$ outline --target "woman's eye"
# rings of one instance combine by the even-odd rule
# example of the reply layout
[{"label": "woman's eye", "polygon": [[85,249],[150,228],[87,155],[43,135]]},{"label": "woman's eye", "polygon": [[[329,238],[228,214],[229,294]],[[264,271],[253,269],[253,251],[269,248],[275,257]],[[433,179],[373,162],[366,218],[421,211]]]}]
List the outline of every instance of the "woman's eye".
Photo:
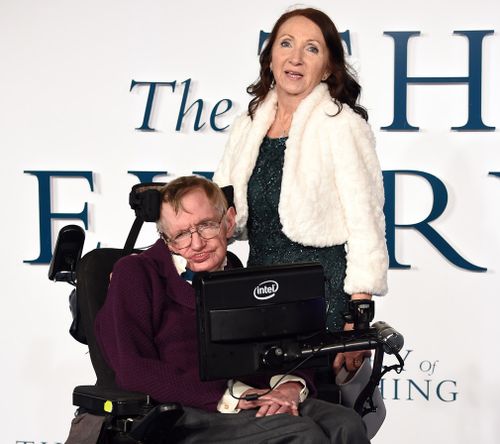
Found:
[{"label": "woman's eye", "polygon": [[308,46],[307,49],[308,51],[313,53],[316,54],[319,52],[318,48],[315,46]]},{"label": "woman's eye", "polygon": [[289,41],[287,40],[283,40],[285,41],[280,42],[280,46],[286,48],[292,47],[291,46],[291,45]]}]

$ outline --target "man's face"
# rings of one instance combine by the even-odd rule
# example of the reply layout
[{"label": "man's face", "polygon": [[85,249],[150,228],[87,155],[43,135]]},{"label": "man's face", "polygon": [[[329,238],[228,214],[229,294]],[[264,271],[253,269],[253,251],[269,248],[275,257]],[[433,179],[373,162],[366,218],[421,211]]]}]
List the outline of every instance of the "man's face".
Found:
[{"label": "man's face", "polygon": [[162,203],[160,221],[166,236],[170,239],[174,238],[182,232],[192,231],[191,244],[187,247],[181,249],[169,242],[169,249],[174,253],[179,254],[186,259],[188,268],[195,272],[220,270],[226,257],[227,239],[231,237],[234,230],[235,220],[235,213],[233,208],[229,209],[222,220],[219,234],[213,238],[207,240],[202,238],[195,230],[196,226],[209,222],[219,222],[222,216],[211,203],[202,189],[194,189],[184,196],[182,200],[182,206],[177,214],[169,203]]}]

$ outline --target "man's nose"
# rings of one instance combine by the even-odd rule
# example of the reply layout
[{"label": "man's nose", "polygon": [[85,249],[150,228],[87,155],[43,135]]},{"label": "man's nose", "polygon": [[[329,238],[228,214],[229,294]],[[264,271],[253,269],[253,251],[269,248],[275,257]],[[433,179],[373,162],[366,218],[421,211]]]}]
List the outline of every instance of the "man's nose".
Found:
[{"label": "man's nose", "polygon": [[196,251],[201,250],[204,246],[206,241],[203,239],[197,231],[193,231],[191,234],[191,249]]}]

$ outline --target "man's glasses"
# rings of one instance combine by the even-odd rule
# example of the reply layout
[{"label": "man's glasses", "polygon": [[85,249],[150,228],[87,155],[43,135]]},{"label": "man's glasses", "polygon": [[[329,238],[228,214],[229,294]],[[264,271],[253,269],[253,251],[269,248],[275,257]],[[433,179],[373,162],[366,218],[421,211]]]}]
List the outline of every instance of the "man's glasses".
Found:
[{"label": "man's glasses", "polygon": [[170,244],[174,246],[179,249],[183,249],[189,247],[192,241],[192,234],[197,232],[200,237],[205,240],[209,240],[219,235],[221,229],[222,221],[225,215],[225,213],[221,218],[219,222],[213,221],[207,221],[199,224],[188,230],[183,231],[179,233],[175,236],[171,238],[166,237],[164,233],[161,234],[166,243]]}]

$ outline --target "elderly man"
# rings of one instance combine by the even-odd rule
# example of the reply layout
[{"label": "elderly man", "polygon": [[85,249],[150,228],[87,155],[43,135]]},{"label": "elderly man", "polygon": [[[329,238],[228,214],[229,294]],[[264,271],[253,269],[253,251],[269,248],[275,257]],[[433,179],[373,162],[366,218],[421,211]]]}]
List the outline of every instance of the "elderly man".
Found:
[{"label": "elderly man", "polygon": [[[269,393],[265,394],[270,384],[270,378],[254,377],[249,381],[235,382],[232,395],[228,392],[226,380],[203,382],[199,379],[195,303],[194,292],[188,277],[193,272],[222,270],[233,266],[226,256],[227,241],[232,235],[235,224],[235,209],[228,207],[222,191],[217,185],[201,177],[191,176],[176,179],[161,189],[162,201],[158,230],[161,238],[144,253],[123,258],[115,265],[106,301],[96,319],[96,335],[103,354],[115,372],[117,385],[121,388],[148,393],[158,402],[180,402],[186,411],[174,428],[173,435],[174,442],[220,442],[228,439],[241,443],[271,442],[284,436],[287,442],[307,442],[368,443],[361,419],[352,410],[307,398],[308,391],[315,393],[313,382],[306,372],[287,377]],[[263,395],[255,400],[236,399],[253,393]],[[220,413],[238,413],[233,415]]]}]

